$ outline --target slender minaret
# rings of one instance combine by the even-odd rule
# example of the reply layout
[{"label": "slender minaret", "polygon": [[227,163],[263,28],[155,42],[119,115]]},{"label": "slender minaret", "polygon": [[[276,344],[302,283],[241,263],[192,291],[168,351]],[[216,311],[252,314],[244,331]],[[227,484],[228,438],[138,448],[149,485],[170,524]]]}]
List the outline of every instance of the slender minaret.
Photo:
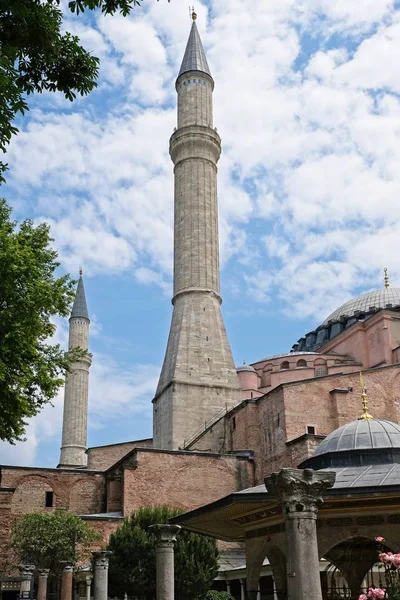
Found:
[{"label": "slender minaret", "polygon": [[[67,374],[65,384],[62,441],[59,467],[85,467],[87,463],[86,451],[87,447],[87,421],[89,370],[91,363],[91,354],[87,353],[72,364],[71,371]],[[87,352],[88,349],[90,319],[89,319],[82,275],[82,270],[80,270],[80,276],[69,323],[69,339],[68,350],[79,347]]]},{"label": "slender minaret", "polygon": [[184,447],[187,440],[210,419],[240,402],[240,388],[220,309],[221,300],[220,292],[217,187],[217,162],[221,152],[220,138],[213,126],[212,109],[212,94],[214,85],[196,25],[196,14],[192,13],[193,22],[185,53],[176,83],[178,98],[178,126],[170,140],[170,155],[175,166],[174,269],[173,315],[166,353],[154,401],[153,432],[154,448],[175,449]]}]

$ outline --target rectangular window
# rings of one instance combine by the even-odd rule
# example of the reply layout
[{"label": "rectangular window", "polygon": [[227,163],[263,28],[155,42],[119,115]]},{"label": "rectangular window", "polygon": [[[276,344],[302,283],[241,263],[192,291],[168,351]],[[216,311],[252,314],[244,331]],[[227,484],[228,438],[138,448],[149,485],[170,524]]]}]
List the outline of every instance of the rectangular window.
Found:
[{"label": "rectangular window", "polygon": [[307,428],[307,434],[310,434],[315,435],[316,431],[316,430],[315,426],[312,426],[308,425]]},{"label": "rectangular window", "polygon": [[45,507],[48,508],[53,507],[53,492],[51,491],[46,491],[45,494]]},{"label": "rectangular window", "polygon": [[236,419],[234,416],[232,419],[232,430],[235,430],[236,428]]}]

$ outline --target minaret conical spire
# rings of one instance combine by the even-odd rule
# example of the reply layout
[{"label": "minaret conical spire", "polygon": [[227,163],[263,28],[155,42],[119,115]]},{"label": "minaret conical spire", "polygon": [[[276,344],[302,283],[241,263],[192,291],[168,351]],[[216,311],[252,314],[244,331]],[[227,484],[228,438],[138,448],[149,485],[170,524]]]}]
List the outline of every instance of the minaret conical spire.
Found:
[{"label": "minaret conical spire", "polygon": [[79,276],[78,284],[71,314],[71,318],[75,318],[79,317],[84,318],[89,320],[89,316],[88,312],[85,292],[82,274],[82,269],[80,269],[80,278]]},{"label": "minaret conical spire", "polygon": [[184,73],[196,71],[202,72],[212,77],[197,27],[195,18],[193,18],[194,13],[192,14],[193,21],[185,52],[178,76],[178,78]]}]

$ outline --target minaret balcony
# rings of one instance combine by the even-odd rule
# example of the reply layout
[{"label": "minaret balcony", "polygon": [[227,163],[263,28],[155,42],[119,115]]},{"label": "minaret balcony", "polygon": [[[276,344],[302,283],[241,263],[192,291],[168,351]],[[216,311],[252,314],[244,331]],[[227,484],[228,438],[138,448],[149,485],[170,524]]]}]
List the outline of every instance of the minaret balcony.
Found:
[{"label": "minaret balcony", "polygon": [[210,161],[215,165],[220,157],[221,149],[221,141],[220,137],[216,131],[210,127],[194,124],[177,129],[172,135],[170,139],[170,156],[175,165],[185,160],[197,158]]}]

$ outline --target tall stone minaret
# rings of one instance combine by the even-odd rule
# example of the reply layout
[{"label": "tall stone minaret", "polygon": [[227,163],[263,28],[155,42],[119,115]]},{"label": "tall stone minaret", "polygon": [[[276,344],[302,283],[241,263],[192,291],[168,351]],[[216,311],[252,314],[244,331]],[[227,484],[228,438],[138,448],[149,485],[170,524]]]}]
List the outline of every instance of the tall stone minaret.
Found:
[{"label": "tall stone minaret", "polygon": [[217,162],[221,153],[220,137],[213,128],[212,95],[214,84],[196,25],[196,16],[193,11],[193,22],[185,53],[176,83],[178,98],[178,126],[170,140],[170,155],[175,166],[174,275],[173,315],[165,358],[153,406],[153,447],[163,449],[176,449],[185,445],[185,441],[217,414],[236,405],[240,400],[240,387],[221,314],[217,190]]},{"label": "tall stone minaret", "polygon": [[[87,463],[86,451],[87,447],[87,421],[89,370],[91,363],[91,354],[87,354],[72,364],[70,373],[67,374],[65,384],[63,420],[61,453],[59,467],[85,467]],[[90,320],[89,319],[82,274],[81,270],[75,298],[69,322],[69,350],[78,347],[86,351],[88,350]]]}]

